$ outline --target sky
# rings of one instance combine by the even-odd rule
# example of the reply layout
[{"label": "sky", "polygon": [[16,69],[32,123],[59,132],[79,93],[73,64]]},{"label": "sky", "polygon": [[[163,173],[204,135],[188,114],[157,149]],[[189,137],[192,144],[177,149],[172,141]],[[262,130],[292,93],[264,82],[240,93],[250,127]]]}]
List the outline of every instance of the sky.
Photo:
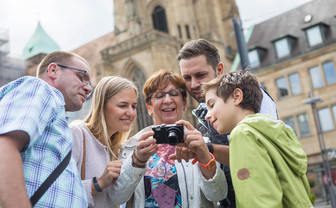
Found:
[{"label": "sky", "polygon": [[[114,27],[113,12],[113,0],[0,0],[0,35],[4,30],[8,32],[10,44],[10,56],[15,57],[21,57],[23,49],[33,34],[37,26],[39,20],[43,28],[59,45],[62,50],[72,50],[82,45],[113,31]],[[247,28],[254,24],[261,22],[313,0],[235,0],[239,9],[241,19],[243,23],[243,28]]]}]

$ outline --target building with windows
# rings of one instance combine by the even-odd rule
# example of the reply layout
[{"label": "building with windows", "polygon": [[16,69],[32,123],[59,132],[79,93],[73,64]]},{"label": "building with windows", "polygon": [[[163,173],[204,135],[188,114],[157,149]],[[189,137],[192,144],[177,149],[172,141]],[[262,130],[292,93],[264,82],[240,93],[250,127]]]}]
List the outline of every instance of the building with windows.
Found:
[{"label": "building with windows", "polygon": [[302,6],[254,26],[253,31],[248,42],[248,47],[251,71],[256,74],[261,83],[275,100],[277,107],[279,118],[293,128],[297,135],[304,149],[308,156],[309,174],[308,175],[310,179],[315,181],[317,185],[313,189],[314,193],[325,195],[326,193],[323,187],[324,179],[325,175],[323,171],[322,161],[318,137],[311,106],[303,103],[303,101],[312,96],[321,98],[323,102],[317,104],[317,113],[321,126],[326,148],[328,149],[329,163],[331,166],[334,184],[336,177],[336,162],[335,158],[336,144],[336,51],[336,18],[334,10],[336,7],[336,1],[332,0],[314,0]]},{"label": "building with windows", "polygon": [[[219,50],[225,68],[229,70],[236,52],[236,44],[232,26],[231,19],[238,16],[238,9],[234,0],[223,1],[219,0],[207,1],[193,1],[185,0],[175,1],[153,0],[140,1],[130,0],[119,0],[114,2],[114,18],[115,26],[114,31],[104,36],[82,46],[72,51],[87,59],[91,67],[91,75],[93,84],[97,83],[103,76],[114,75],[118,75],[134,81],[138,87],[139,92],[142,92],[143,84],[150,75],[161,69],[169,69],[179,72],[178,66],[177,55],[182,45],[186,42],[192,39],[203,38],[213,42]],[[135,132],[151,124],[153,120],[148,115],[145,103],[144,96],[140,93],[138,98],[137,119],[134,129]],[[188,97],[188,109],[184,118],[194,123],[197,123],[190,111],[198,105],[191,97]],[[81,111],[76,113],[76,117],[82,118],[85,113]]]}]

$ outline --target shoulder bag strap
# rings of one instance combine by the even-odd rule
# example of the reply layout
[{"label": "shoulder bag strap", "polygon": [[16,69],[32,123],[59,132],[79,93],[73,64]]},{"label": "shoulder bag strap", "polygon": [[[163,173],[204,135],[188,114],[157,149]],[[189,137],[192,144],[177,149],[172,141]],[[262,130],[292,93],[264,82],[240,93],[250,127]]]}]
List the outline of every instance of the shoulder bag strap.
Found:
[{"label": "shoulder bag strap", "polygon": [[42,184],[32,196],[30,199],[32,206],[33,207],[39,200],[51,185],[59,176],[67,166],[68,165],[71,158],[71,149],[67,155],[57,167]]},{"label": "shoulder bag strap", "polygon": [[81,179],[84,180],[85,178],[85,151],[86,153],[85,149],[85,145],[86,147],[85,142],[85,136],[84,132],[82,132],[83,134],[83,156],[81,168]]}]

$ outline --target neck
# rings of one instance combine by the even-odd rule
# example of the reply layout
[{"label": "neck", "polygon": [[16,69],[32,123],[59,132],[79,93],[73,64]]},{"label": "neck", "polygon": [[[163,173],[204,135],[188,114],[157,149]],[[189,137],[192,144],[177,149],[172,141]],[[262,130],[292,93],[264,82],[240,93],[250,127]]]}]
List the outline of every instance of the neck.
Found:
[{"label": "neck", "polygon": [[242,109],[240,109],[237,113],[238,116],[236,118],[236,122],[235,120],[236,125],[246,117],[246,116],[255,114],[252,110]]}]

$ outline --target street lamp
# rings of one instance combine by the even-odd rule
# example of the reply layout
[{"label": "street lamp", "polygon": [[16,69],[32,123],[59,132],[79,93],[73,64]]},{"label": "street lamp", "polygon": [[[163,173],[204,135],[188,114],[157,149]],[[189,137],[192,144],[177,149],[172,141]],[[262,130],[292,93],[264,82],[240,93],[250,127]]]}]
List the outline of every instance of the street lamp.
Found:
[{"label": "street lamp", "polygon": [[321,128],[321,124],[319,118],[317,114],[317,110],[316,103],[321,102],[323,100],[319,97],[314,97],[310,95],[309,94],[309,98],[303,101],[303,104],[310,104],[312,108],[312,112],[314,119],[314,121],[318,137],[319,144],[321,152],[323,164],[323,167],[326,174],[327,180],[327,186],[329,194],[332,207],[332,208],[336,208],[336,201],[334,189],[331,172],[329,164],[327,155],[326,154],[326,149],[323,134]]}]

